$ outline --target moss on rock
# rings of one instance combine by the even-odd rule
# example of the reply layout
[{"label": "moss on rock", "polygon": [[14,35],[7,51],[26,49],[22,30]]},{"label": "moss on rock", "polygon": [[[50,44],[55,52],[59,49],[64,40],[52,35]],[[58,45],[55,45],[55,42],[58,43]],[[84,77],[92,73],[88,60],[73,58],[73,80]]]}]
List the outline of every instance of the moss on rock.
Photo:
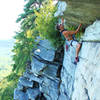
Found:
[{"label": "moss on rock", "polygon": [[99,15],[100,11],[100,0],[59,0],[62,1],[66,1],[68,5],[66,11],[64,13],[64,17],[67,21],[67,24],[79,25],[77,24],[82,23],[85,27],[90,24],[92,24],[95,20],[100,19],[100,13]]}]

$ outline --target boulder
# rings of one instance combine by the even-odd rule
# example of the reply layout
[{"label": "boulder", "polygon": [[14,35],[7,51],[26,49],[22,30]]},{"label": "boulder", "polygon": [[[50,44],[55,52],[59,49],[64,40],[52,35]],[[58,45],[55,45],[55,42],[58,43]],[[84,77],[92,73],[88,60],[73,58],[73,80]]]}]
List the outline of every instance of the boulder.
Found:
[{"label": "boulder", "polygon": [[41,94],[40,93],[40,92],[38,88],[34,88],[34,89],[29,88],[28,90],[27,88],[27,92],[29,99],[34,100],[36,100],[36,97]]},{"label": "boulder", "polygon": [[28,95],[25,93],[16,88],[14,91],[14,100],[29,100]]},{"label": "boulder", "polygon": [[19,80],[19,81],[23,86],[28,87],[33,87],[33,82],[29,81],[28,79],[24,77],[20,77]]},{"label": "boulder", "polygon": [[[76,50],[76,47],[71,46],[67,49],[69,50],[67,52],[65,48],[64,53],[64,55],[63,66],[61,70],[61,79],[60,90],[60,94],[63,95],[64,95],[64,96],[63,100],[66,100],[67,97],[67,100],[71,100],[71,96],[73,91],[74,81],[75,72],[76,66],[74,63]],[[61,98],[60,96],[59,100]]]},{"label": "boulder", "polygon": [[57,100],[58,98],[59,89],[58,91],[59,83],[59,81],[57,80],[52,80],[46,77],[42,78],[44,79],[43,84],[40,85],[40,91],[44,93],[44,97],[45,96],[47,100]]},{"label": "boulder", "polygon": [[43,80],[41,79],[43,78],[35,76],[33,73],[28,72],[24,72],[24,75],[22,75],[30,80],[28,81],[33,81],[37,82],[41,84]]},{"label": "boulder", "polygon": [[54,50],[48,49],[44,47],[39,45],[35,51],[34,50],[34,54],[39,56],[43,59],[49,61],[53,61],[54,60],[55,52]]},{"label": "boulder", "polygon": [[35,75],[39,75],[39,72],[46,67],[46,64],[43,63],[37,60],[36,58],[32,57],[32,60],[31,65],[32,71]]},{"label": "boulder", "polygon": [[24,86],[20,83],[22,82],[18,82],[17,86],[18,90],[23,90]]},{"label": "boulder", "polygon": [[54,79],[54,80],[57,79],[57,75],[58,67],[60,66],[52,65],[48,65],[41,73],[49,78]]},{"label": "boulder", "polygon": [[47,49],[54,50],[55,50],[55,49],[47,39],[43,40],[41,40],[39,41],[39,45]]}]

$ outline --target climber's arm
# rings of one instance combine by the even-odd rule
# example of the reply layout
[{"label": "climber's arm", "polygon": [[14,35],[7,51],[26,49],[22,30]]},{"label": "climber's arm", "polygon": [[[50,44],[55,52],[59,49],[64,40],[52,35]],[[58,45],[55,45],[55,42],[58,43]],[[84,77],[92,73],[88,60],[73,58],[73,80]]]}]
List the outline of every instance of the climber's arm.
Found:
[{"label": "climber's arm", "polygon": [[79,30],[81,26],[81,23],[75,31],[68,31],[68,34],[72,35],[77,33]]}]

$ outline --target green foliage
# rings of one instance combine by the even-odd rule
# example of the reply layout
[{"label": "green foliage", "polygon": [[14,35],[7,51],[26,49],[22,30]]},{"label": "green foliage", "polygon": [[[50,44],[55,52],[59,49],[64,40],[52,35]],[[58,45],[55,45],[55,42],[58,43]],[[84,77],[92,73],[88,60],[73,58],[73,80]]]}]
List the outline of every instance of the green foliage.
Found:
[{"label": "green foliage", "polygon": [[6,77],[8,82],[9,81],[10,81],[18,79],[19,77],[17,74],[12,72],[11,74]]},{"label": "green foliage", "polygon": [[12,73],[0,82],[0,100],[13,100],[13,96],[14,90],[17,86],[17,82],[19,78],[20,75],[17,75],[16,73]]},{"label": "green foliage", "polygon": [[57,22],[57,17],[54,17],[54,13],[55,13],[57,8],[56,7],[53,3],[53,1],[51,0],[46,1],[48,2],[43,3],[42,7],[40,8],[39,12],[37,11],[35,11],[36,17],[35,23],[36,25],[36,30],[38,30],[40,36],[44,38],[49,40],[50,42],[51,40],[52,45],[56,47],[62,46],[61,45],[61,39],[59,34],[57,30],[55,30],[55,26]]},{"label": "green foliage", "polygon": [[[13,100],[12,96],[13,98],[13,93],[14,87],[10,86],[6,88],[3,93],[1,97],[1,100]],[[13,88],[13,89],[12,90],[12,88]]]},{"label": "green foliage", "polygon": [[24,19],[25,18],[29,15],[34,13],[34,10],[32,9],[36,9],[33,5],[37,3],[40,7],[41,3],[45,0],[37,0],[39,1],[35,0],[23,0],[25,1],[29,1],[25,4],[24,9],[24,13],[19,15],[18,19],[16,21],[17,23]]},{"label": "green foliage", "polygon": [[33,34],[33,30],[29,30],[25,32],[21,32],[19,33],[15,36],[16,40],[16,41],[13,51],[15,55],[13,57],[14,62],[15,62],[13,66],[13,71],[16,70],[18,72],[20,68],[20,72],[21,70],[23,72],[25,69],[27,61],[30,61],[31,59],[31,55],[30,57],[33,47],[35,47],[35,41],[34,43],[35,37],[31,34]]},{"label": "green foliage", "polygon": [[47,0],[43,3],[41,2],[45,0],[38,0],[39,8],[41,4],[43,6],[37,10],[37,8],[33,7],[34,3],[38,3],[37,2],[36,0],[29,0],[29,2],[27,2],[27,4],[23,7],[25,7],[24,9],[24,13],[20,15],[21,16],[17,19],[17,23],[19,21],[21,21],[21,31],[17,32],[16,31],[16,36],[14,37],[16,40],[15,45],[13,51],[14,52],[13,59],[14,62],[13,67],[13,71],[19,72],[24,71],[27,64],[27,61],[31,61],[32,57],[31,59],[31,53],[33,48],[36,48],[36,44],[35,40],[37,36],[40,36],[51,41],[52,45],[56,47],[57,48],[61,46],[64,42],[65,41],[61,41],[61,38],[57,30],[55,30],[55,26],[57,22],[57,18],[53,16],[55,15],[54,14],[56,10],[56,6],[54,4],[53,6],[53,1],[51,0],[47,1]]},{"label": "green foliage", "polygon": [[21,27],[19,32],[16,32],[16,36],[14,37],[16,40],[14,48],[12,51],[14,52],[13,59],[14,62],[13,67],[13,71],[19,72],[23,72],[24,71],[27,64],[26,63],[31,60],[31,55],[32,49],[36,47],[36,43],[35,40],[38,35],[36,30],[35,29],[35,24],[34,22],[36,17],[34,13],[34,10],[36,10],[32,5],[38,1],[34,0],[29,0],[24,7],[24,13],[20,15],[20,16],[17,20],[17,22],[21,21]]}]

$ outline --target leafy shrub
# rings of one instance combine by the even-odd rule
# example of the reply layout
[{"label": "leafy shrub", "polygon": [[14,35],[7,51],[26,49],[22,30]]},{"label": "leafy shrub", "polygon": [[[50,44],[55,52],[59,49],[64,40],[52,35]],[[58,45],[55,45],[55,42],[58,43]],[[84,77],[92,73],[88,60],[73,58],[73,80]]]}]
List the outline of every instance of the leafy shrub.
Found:
[{"label": "leafy shrub", "polygon": [[43,5],[40,9],[38,13],[38,11],[35,11],[36,17],[35,23],[36,25],[36,30],[38,30],[40,36],[44,38],[44,39],[48,39],[52,44],[54,46],[57,48],[61,46],[62,44],[61,39],[59,33],[55,28],[55,26],[57,22],[57,17],[54,17],[54,13],[56,12],[57,8],[53,3],[53,1],[51,0],[46,1],[48,2],[43,3]]},{"label": "leafy shrub", "polygon": [[[33,8],[30,5],[30,9],[28,7],[25,11],[24,18],[23,16],[18,18],[17,22],[21,21],[22,19],[21,26],[21,30],[18,32],[16,32],[16,36],[14,37],[16,40],[15,45],[13,51],[14,52],[13,59],[14,62],[13,67],[13,71],[20,72],[18,71],[22,71],[22,73],[25,69],[27,61],[31,61],[32,57],[31,59],[31,53],[33,48],[36,48],[36,44],[37,44],[35,40],[37,36],[41,36],[44,40],[44,38],[50,40],[53,46],[55,46],[57,48],[61,46],[61,45],[65,42],[61,41],[61,38],[58,32],[55,28],[55,26],[57,22],[57,18],[53,16],[55,15],[54,14],[56,10],[56,6],[54,4],[53,6],[53,1],[51,0],[47,1],[45,3],[41,4],[42,6],[41,8],[37,10],[38,9]],[[33,9],[33,12],[29,13],[30,10],[31,10]],[[23,15],[22,13],[21,15]]]},{"label": "leafy shrub", "polygon": [[0,83],[0,100],[13,100],[14,90],[17,86],[18,78],[19,80],[19,75],[16,74],[16,73],[12,73],[8,76],[4,78],[6,79],[3,79]]},{"label": "leafy shrub", "polygon": [[1,96],[1,100],[13,100],[13,95],[15,86],[8,86],[3,92]]},{"label": "leafy shrub", "polygon": [[11,81],[18,79],[19,77],[17,74],[12,72],[11,74],[7,76],[7,80],[8,82]]},{"label": "leafy shrub", "polygon": [[[28,61],[31,61],[31,53],[33,48],[36,48],[36,44],[35,40],[38,35],[36,30],[35,29],[34,19],[35,20],[34,8],[31,8],[31,5],[37,1],[35,0],[29,0],[29,1],[26,5],[24,9],[28,9],[24,11],[26,12],[25,13],[20,15],[20,16],[17,20],[17,22],[21,21],[21,27],[19,32],[16,32],[16,36],[14,37],[16,40],[15,45],[13,50],[12,50],[14,54],[13,57],[14,64],[13,65],[13,71],[16,71],[17,73],[20,72],[20,73],[24,71]],[[22,16],[25,15],[24,17]]]}]

